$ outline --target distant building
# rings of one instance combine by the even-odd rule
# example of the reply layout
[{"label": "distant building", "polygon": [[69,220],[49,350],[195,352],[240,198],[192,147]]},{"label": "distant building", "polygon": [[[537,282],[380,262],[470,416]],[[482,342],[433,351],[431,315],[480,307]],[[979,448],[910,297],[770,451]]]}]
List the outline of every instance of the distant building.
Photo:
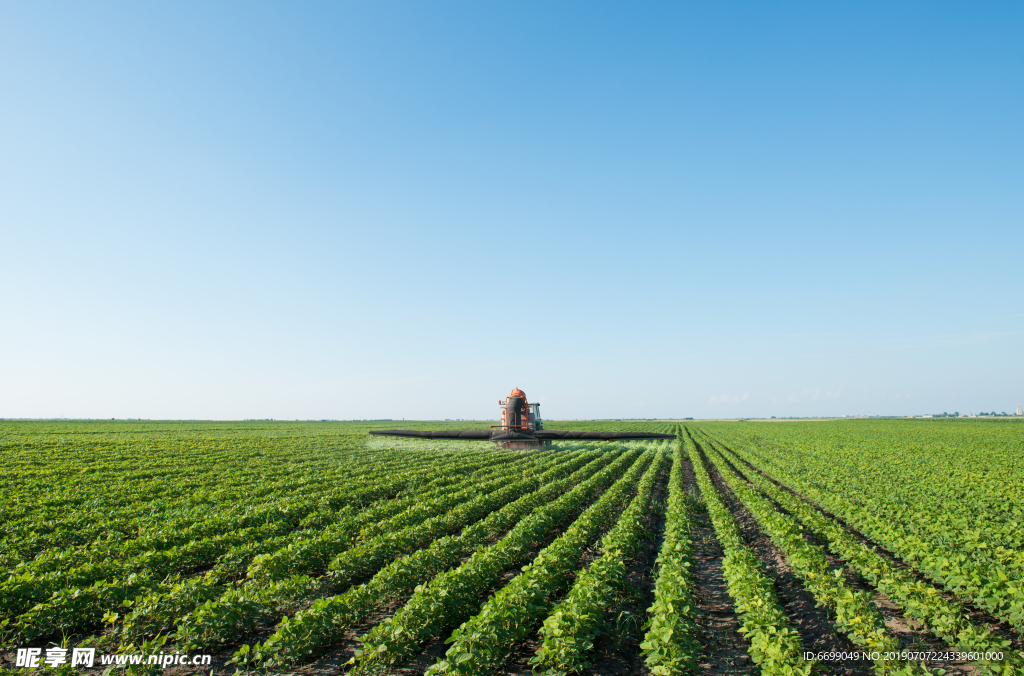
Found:
[{"label": "distant building", "polygon": [[1019,404],[1016,410],[1016,415],[1019,416],[1024,416],[1024,407],[1020,406]]}]

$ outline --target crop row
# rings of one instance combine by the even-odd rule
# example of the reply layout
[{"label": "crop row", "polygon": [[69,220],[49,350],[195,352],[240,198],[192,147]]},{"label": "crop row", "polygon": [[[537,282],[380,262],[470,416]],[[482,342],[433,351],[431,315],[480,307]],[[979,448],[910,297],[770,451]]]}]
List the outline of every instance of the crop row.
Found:
[{"label": "crop row", "polygon": [[614,453],[581,453],[570,463],[561,465],[541,477],[542,487],[521,497],[466,528],[458,535],[437,539],[428,547],[395,560],[367,582],[351,588],[342,594],[317,600],[311,608],[283,620],[276,632],[265,641],[252,647],[244,646],[235,654],[238,662],[259,662],[273,667],[303,659],[332,644],[351,626],[365,618],[380,605],[409,593],[435,576],[458,565],[463,557],[483,548],[492,540],[501,536],[532,511],[556,498],[570,488],[587,479],[613,459]]},{"label": "crop row", "polygon": [[[55,567],[73,567],[77,558],[100,546],[120,557],[133,555],[117,548],[137,546],[138,552],[159,549],[234,530],[260,519],[271,521],[297,501],[310,503],[320,509],[336,509],[347,504],[356,508],[367,503],[360,490],[390,482],[395,493],[422,483],[436,463],[454,467],[508,462],[512,455],[451,449],[436,453],[387,454],[365,451],[359,454],[346,454],[344,463],[326,461],[287,473],[293,462],[270,465],[264,460],[251,469],[237,464],[223,466],[212,476],[204,458],[196,458],[195,465],[206,468],[202,477],[174,476],[175,497],[158,498],[168,487],[168,481],[135,479],[122,483],[117,475],[78,486],[80,492],[92,497],[74,509],[56,508],[29,517],[29,522],[3,524],[2,530],[9,535],[2,544],[3,555],[25,566],[47,565],[46,559],[55,559]],[[226,485],[231,489],[210,492],[209,485]],[[114,508],[111,496],[118,496],[124,505]],[[181,491],[182,484],[191,490]]]},{"label": "crop row", "polygon": [[[108,531],[103,538],[83,548],[80,544],[70,548],[50,547],[31,560],[16,567],[11,573],[17,575],[28,573],[35,575],[63,571],[116,557],[123,560],[185,544],[198,539],[214,537],[270,521],[293,520],[315,512],[330,513],[346,507],[354,509],[379,499],[392,497],[432,476],[431,471],[441,470],[454,475],[462,475],[482,467],[508,462],[509,458],[469,460],[456,455],[445,458],[435,458],[433,463],[420,462],[406,463],[401,467],[374,465],[347,476],[332,476],[319,479],[321,483],[309,485],[312,479],[298,481],[288,486],[270,485],[262,481],[246,499],[233,506],[230,512],[198,514],[191,512],[169,520],[165,511],[163,521],[150,526],[137,525],[138,537],[127,539],[112,534],[118,531]],[[263,500],[266,495],[286,495],[300,488],[318,488],[297,505]],[[98,520],[87,510],[83,510],[77,517],[89,519],[95,528]],[[113,528],[115,519],[105,512],[102,522]],[[388,481],[374,480],[374,472],[388,476]],[[144,503],[137,508],[146,512]]]},{"label": "crop row", "polygon": [[[948,475],[938,482],[931,476],[924,480],[913,472],[897,481],[880,480],[876,468],[868,471],[846,472],[847,489],[858,503],[881,517],[898,518],[907,533],[926,539],[941,539],[947,547],[964,553],[982,564],[994,563],[1018,574],[1024,573],[1024,534],[1018,524],[1024,520],[1024,509],[1010,507],[1004,502],[996,507],[987,501],[978,500],[977,491],[967,491]],[[921,506],[928,504],[935,508],[922,511]]]},{"label": "crop row", "polygon": [[[268,585],[252,578],[245,584],[229,590],[216,601],[209,601],[200,606],[180,624],[177,635],[180,644],[200,648],[205,646],[235,643],[261,621],[272,622],[288,614],[291,605],[315,592],[319,593],[340,591],[359,578],[371,576],[392,561],[428,545],[436,539],[445,537],[499,509],[507,503],[535,490],[554,473],[560,473],[560,466],[537,477],[529,473],[524,477],[511,473],[491,483],[478,485],[466,491],[434,499],[434,509],[423,513],[430,517],[420,523],[377,535],[336,557],[335,561],[355,562],[353,566],[344,569],[345,577],[337,576],[337,568],[318,580],[305,575],[278,579]],[[401,514],[395,520],[401,522]]]},{"label": "crop row", "polygon": [[[1013,497],[1019,480],[993,485],[991,476],[981,476],[962,467],[937,462],[943,458],[936,452],[929,456],[894,444],[880,449],[863,443],[809,447],[806,440],[800,440],[796,456],[800,464],[820,462],[826,456],[831,466],[844,468],[836,481],[842,484],[849,500],[883,518],[897,519],[908,533],[926,540],[941,540],[946,549],[962,553],[980,565],[996,564],[1004,568],[1012,579],[1024,575],[1024,532],[1018,526],[1024,519],[1024,504]],[[990,467],[989,474],[997,467]]]},{"label": "crop row", "polygon": [[519,473],[526,476],[566,461],[574,456],[570,454],[562,457],[539,456],[486,471],[478,471],[456,482],[431,482],[430,487],[437,486],[434,490],[409,495],[405,499],[391,501],[360,512],[347,519],[338,521],[306,538],[298,540],[272,554],[262,555],[254,559],[247,572],[247,577],[254,583],[269,583],[293,574],[311,574],[328,568],[340,553],[358,541],[364,548],[367,542],[386,534],[395,532],[454,507],[474,492],[486,491],[491,480],[507,480]]},{"label": "crop row", "polygon": [[[115,546],[120,542],[146,538],[146,548],[159,548],[187,542],[185,531],[199,523],[222,524],[221,532],[239,527],[232,520],[252,518],[253,506],[259,504],[270,518],[288,504],[285,497],[311,494],[335,508],[355,498],[358,507],[359,494],[345,488],[370,485],[379,476],[400,477],[430,467],[431,461],[458,464],[473,460],[454,451],[432,458],[425,454],[410,454],[397,458],[364,452],[361,461],[327,464],[307,472],[296,472],[282,476],[249,476],[253,473],[236,466],[224,467],[222,472],[211,475],[208,467],[200,477],[176,476],[172,483],[179,491],[178,499],[153,497],[168,485],[166,481],[134,479],[130,482],[120,481],[117,475],[96,481],[95,485],[75,483],[79,491],[95,496],[75,509],[57,507],[3,525],[2,555],[16,563],[28,561],[34,557],[63,559],[68,552],[77,553],[95,546]],[[232,486],[229,491],[221,490],[210,496],[209,484]],[[124,506],[116,509],[109,496],[119,496]],[[195,465],[206,467],[205,459],[196,458]],[[276,468],[266,468],[267,473],[284,471]],[[183,485],[195,488],[182,492]],[[219,502],[214,496],[223,493]]]},{"label": "crop row", "polygon": [[[124,631],[129,637],[150,636],[173,629],[200,605],[207,605],[207,615],[216,615],[241,605],[247,609],[241,616],[257,615],[268,616],[285,609],[295,593],[302,596],[306,588],[285,584],[274,584],[293,576],[318,572],[314,562],[322,569],[335,554],[351,544],[365,525],[387,522],[397,512],[396,507],[410,507],[417,497],[428,500],[435,493],[412,496],[407,500],[385,502],[343,519],[308,537],[252,543],[248,548],[226,557],[204,576],[182,581],[173,581],[136,602],[123,624]],[[564,452],[553,458],[540,457],[533,460],[537,471],[551,474],[562,471],[563,467],[576,467],[595,456],[597,451]],[[227,590],[228,583],[246,574],[250,578],[243,590]],[[223,609],[215,610],[221,596],[227,603]]]},{"label": "crop row", "polygon": [[542,642],[532,662],[547,676],[565,676],[593,666],[589,659],[597,637],[608,632],[610,611],[627,586],[627,565],[635,557],[646,534],[643,521],[649,510],[652,493],[668,454],[661,452],[652,463],[638,486],[636,495],[612,529],[601,541],[600,556],[585,570],[578,574],[572,587],[564,599],[555,606],[544,621],[538,633]]},{"label": "crop row", "polygon": [[[1024,627],[1024,583],[1019,572],[1006,567],[991,558],[986,547],[965,548],[952,546],[948,533],[930,537],[916,533],[891,514],[876,511],[869,506],[860,504],[850,495],[851,489],[842,476],[843,469],[822,461],[813,461],[803,456],[799,464],[795,463],[792,454],[786,454],[784,461],[778,451],[761,444],[754,456],[756,465],[778,472],[781,480],[843,520],[925,574],[929,579],[963,599],[974,603],[1020,630]],[[909,508],[908,512],[928,514],[943,509],[936,501],[923,498]],[[879,476],[878,482],[898,490],[895,478]]]},{"label": "crop row", "polygon": [[[375,523],[387,523],[390,518],[408,509],[421,500],[426,501],[447,490],[448,481],[439,480],[423,486],[434,490],[410,494],[403,498],[380,502],[364,510],[343,517],[319,530],[251,543],[247,547],[226,554],[206,575],[183,581],[173,580],[133,603],[133,611],[124,621],[123,629],[128,636],[149,636],[175,628],[180,620],[198,606],[208,602],[214,603],[226,590],[228,583],[247,575],[259,587],[269,587],[274,581],[298,574],[309,574],[325,567],[335,554],[351,544],[364,526]],[[557,465],[557,461],[542,459],[535,461],[544,465]],[[473,480],[491,474],[476,472],[468,479]],[[269,592],[260,592],[259,597],[266,596]]]},{"label": "crop row", "polygon": [[724,552],[722,567],[728,590],[740,619],[740,631],[749,642],[748,652],[755,663],[759,665],[762,676],[809,676],[816,661],[802,659],[800,640],[796,632],[789,624],[784,610],[779,602],[772,580],[763,573],[761,562],[745,543],[741,532],[730,510],[724,504],[710,478],[691,438],[687,435],[684,439],[696,479],[718,540]]},{"label": "crop row", "polygon": [[[981,674],[1002,675],[1024,670],[1024,658],[1005,649],[1010,645],[1010,641],[1002,641],[985,627],[972,622],[961,605],[946,600],[935,587],[917,579],[911,572],[899,568],[860,541],[832,519],[827,517],[807,502],[778,487],[755,472],[746,473],[748,480],[798,519],[818,537],[827,542],[829,550],[841,558],[904,611],[907,617],[915,620],[954,649],[969,652],[993,653],[1005,652],[1003,661],[980,660],[972,662]],[[727,449],[736,458],[743,458],[731,450]]]},{"label": "crop row", "polygon": [[362,638],[363,646],[357,653],[355,673],[370,671],[379,667],[400,662],[414,655],[425,642],[457,626],[475,614],[481,605],[481,596],[498,585],[503,574],[520,566],[528,560],[532,550],[576,515],[601,491],[622,475],[623,470],[640,462],[642,451],[634,450],[621,455],[610,465],[548,505],[539,506],[495,544],[478,550],[464,564],[434,577],[428,584],[420,586],[404,606]]},{"label": "crop row", "polygon": [[428,670],[426,674],[479,674],[488,672],[503,662],[516,642],[525,637],[550,608],[554,599],[565,590],[578,566],[586,546],[616,517],[625,501],[635,488],[643,470],[656,473],[660,462],[652,462],[652,453],[647,452],[624,473],[601,498],[579,516],[565,532],[539,553],[523,572],[491,596],[476,615],[465,622],[452,633],[445,656]]},{"label": "crop row", "polygon": [[872,663],[875,674],[929,674],[920,664],[884,659],[881,656],[900,652],[900,642],[886,631],[884,619],[872,602],[869,592],[856,592],[848,587],[840,570],[832,571],[822,549],[806,540],[798,523],[790,517],[778,511],[770,502],[748,486],[713,449],[710,442],[707,457],[717,469],[725,482],[783,554],[794,571],[814,597],[817,604],[834,610],[836,626],[860,649],[880,656]]},{"label": "crop row", "polygon": [[[164,574],[174,571],[175,567],[166,565],[167,561],[180,563],[181,558],[164,557],[165,566],[149,565],[137,572],[123,566],[118,572],[117,566],[124,563],[116,561],[108,562],[104,577],[89,586],[62,588],[55,592],[44,602],[38,604],[17,618],[15,627],[20,635],[27,639],[95,625],[109,612],[124,603],[140,597],[144,598],[161,590],[161,580]],[[497,485],[514,479],[518,463],[498,469]],[[292,579],[286,586],[291,596],[306,593],[309,587]],[[185,550],[211,543],[224,547],[224,541],[195,541],[185,547],[169,551],[179,555]],[[449,507],[453,504],[447,491],[442,487],[434,491],[444,494],[439,508]],[[471,485],[458,495],[465,497],[476,489]],[[233,591],[228,593],[248,601],[247,595]],[[211,605],[213,601],[207,601],[203,608]]]},{"label": "crop row", "polygon": [[656,563],[657,574],[653,605],[649,608],[644,640],[640,646],[647,665],[655,676],[671,676],[696,673],[698,656],[702,650],[696,638],[698,611],[693,593],[694,564],[691,531],[693,524],[690,513],[690,503],[685,492],[684,477],[683,442],[679,441],[676,445],[668,487],[669,495],[665,519],[664,538]]}]

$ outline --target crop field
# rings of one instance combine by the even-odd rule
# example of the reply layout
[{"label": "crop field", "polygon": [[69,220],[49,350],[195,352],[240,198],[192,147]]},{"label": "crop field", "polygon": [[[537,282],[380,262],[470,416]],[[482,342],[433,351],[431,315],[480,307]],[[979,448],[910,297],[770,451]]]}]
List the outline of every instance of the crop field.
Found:
[{"label": "crop field", "polygon": [[[0,566],[0,671],[19,673],[156,674],[652,674],[1024,674],[1024,420],[901,420],[551,423],[556,428],[676,433],[676,442],[561,442],[535,450],[503,450],[489,443],[368,437],[367,430],[396,426],[390,422],[0,422]],[[408,429],[471,427],[473,423],[401,423]]]}]

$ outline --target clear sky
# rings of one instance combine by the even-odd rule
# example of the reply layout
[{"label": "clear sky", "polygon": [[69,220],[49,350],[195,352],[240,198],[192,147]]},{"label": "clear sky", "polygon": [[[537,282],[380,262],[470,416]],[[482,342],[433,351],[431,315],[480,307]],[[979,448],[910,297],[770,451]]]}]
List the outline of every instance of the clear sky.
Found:
[{"label": "clear sky", "polygon": [[548,418],[896,414],[1006,410],[1024,401],[1024,3],[852,3],[335,2],[3,3],[0,15],[0,417],[293,418],[494,418],[498,399],[520,386]]}]

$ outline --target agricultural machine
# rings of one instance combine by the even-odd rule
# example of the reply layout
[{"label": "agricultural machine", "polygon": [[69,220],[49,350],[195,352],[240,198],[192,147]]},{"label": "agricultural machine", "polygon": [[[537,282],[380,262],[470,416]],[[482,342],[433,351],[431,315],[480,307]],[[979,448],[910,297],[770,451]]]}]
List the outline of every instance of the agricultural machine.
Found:
[{"label": "agricultural machine", "polygon": [[516,387],[505,400],[498,401],[502,411],[502,425],[483,430],[453,430],[431,431],[391,430],[371,431],[371,435],[408,437],[438,439],[489,440],[507,449],[529,449],[549,445],[552,440],[617,440],[654,439],[675,439],[675,435],[654,433],[565,431],[543,429],[539,411],[539,403],[529,403],[524,392]]}]

